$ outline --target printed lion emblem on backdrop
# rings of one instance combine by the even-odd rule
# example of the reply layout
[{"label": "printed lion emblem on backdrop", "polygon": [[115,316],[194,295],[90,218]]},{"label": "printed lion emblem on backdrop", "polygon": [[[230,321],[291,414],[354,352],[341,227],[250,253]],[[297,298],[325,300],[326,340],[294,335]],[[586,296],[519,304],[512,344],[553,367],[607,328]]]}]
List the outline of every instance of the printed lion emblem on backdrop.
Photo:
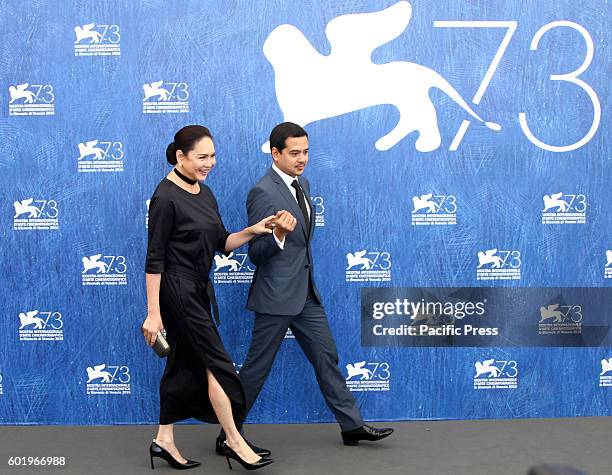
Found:
[{"label": "printed lion emblem on backdrop", "polygon": [[[383,10],[369,13],[341,15],[331,20],[324,31],[332,48],[329,55],[320,54],[297,27],[286,23],[277,27],[268,35],[263,46],[263,53],[274,69],[276,96],[285,120],[305,126],[312,123],[374,106],[388,104],[395,106],[401,115],[395,128],[375,142],[376,149],[383,151],[391,148],[413,131],[417,131],[419,135],[415,145],[419,152],[430,152],[437,149],[441,143],[436,110],[429,96],[430,88],[439,88],[471,116],[493,130],[499,131],[502,126],[493,122],[485,122],[467,103],[450,83],[436,71],[413,62],[397,61],[380,64],[373,63],[371,57],[374,50],[396,38],[406,29],[412,14],[412,6],[406,1],[400,1]],[[262,146],[263,152],[269,152],[269,142]]]}]

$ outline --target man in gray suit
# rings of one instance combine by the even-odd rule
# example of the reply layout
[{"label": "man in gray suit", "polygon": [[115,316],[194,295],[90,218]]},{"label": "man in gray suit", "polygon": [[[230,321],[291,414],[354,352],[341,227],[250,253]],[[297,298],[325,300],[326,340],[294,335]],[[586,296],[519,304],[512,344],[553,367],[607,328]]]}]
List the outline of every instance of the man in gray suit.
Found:
[{"label": "man in gray suit", "polygon": [[[346,445],[355,445],[362,440],[377,441],[391,434],[393,429],[379,429],[366,425],[338,367],[338,355],[319,292],[313,278],[313,261],[310,244],[314,230],[314,223],[309,183],[302,175],[308,162],[308,137],[306,131],[297,124],[286,122],[276,126],[271,132],[270,141],[273,163],[271,168],[250,191],[247,199],[248,223],[255,223],[267,216],[276,215],[274,233],[253,238],[249,243],[249,259],[257,266],[248,297],[247,308],[256,312],[251,344],[246,360],[239,373],[244,387],[248,411],[252,407],[264,384],[288,328],[292,331],[298,343],[312,365],[321,391],[327,404],[339,423],[343,440]],[[255,448],[260,455],[270,455],[268,450]],[[221,434],[217,441],[217,446],[224,440]]]}]

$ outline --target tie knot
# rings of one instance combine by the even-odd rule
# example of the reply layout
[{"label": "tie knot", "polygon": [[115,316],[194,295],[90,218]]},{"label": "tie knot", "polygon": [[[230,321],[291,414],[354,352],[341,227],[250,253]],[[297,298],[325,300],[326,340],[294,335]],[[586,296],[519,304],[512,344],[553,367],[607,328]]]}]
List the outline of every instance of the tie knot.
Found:
[{"label": "tie knot", "polygon": [[297,179],[294,179],[291,184],[291,186],[295,188],[295,189],[299,189],[300,188],[299,183]]}]

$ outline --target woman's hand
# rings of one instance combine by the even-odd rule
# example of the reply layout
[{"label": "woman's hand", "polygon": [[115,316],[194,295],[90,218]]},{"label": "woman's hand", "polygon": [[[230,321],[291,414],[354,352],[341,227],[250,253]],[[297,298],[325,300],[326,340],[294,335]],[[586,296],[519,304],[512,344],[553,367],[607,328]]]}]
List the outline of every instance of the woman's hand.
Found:
[{"label": "woman's hand", "polygon": [[255,235],[266,234],[271,234],[275,223],[276,217],[274,214],[263,219],[259,222],[249,228],[250,232]]},{"label": "woman's hand", "polygon": [[149,346],[153,346],[157,338],[158,333],[164,329],[162,320],[160,315],[149,314],[143,323],[141,329],[143,333],[144,337],[146,341]]}]

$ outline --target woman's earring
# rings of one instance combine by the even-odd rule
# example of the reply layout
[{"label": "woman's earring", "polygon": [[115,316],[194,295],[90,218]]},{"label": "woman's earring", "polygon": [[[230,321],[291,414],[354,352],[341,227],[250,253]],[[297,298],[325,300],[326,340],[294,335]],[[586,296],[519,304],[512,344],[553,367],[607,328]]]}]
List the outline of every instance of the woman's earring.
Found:
[{"label": "woman's earring", "polygon": [[181,161],[179,161],[179,166],[182,167],[183,166]]}]

